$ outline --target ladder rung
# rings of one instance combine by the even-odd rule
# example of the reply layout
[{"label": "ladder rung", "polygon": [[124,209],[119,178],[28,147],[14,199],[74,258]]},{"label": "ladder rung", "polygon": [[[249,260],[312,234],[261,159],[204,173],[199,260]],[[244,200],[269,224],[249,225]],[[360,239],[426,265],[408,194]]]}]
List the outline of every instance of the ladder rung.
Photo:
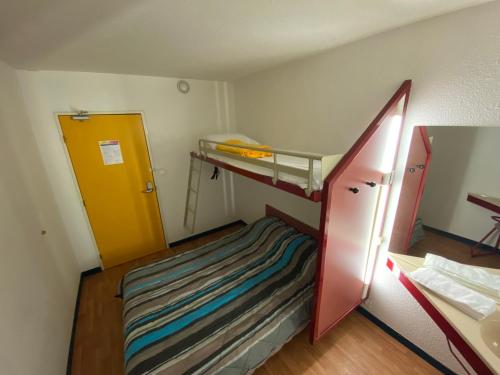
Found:
[{"label": "ladder rung", "polygon": [[[200,181],[202,169],[202,162],[200,159],[199,168],[196,168],[195,159],[192,157],[190,161],[189,181],[188,182],[186,204],[185,208],[184,223],[187,227],[188,216],[192,214],[191,232],[194,232],[194,228],[196,219],[196,211],[199,191]],[[191,207],[191,194],[195,194],[193,198],[194,202],[194,208]],[[197,177],[193,177],[193,172],[197,173]],[[195,186],[193,188],[193,182]]]}]

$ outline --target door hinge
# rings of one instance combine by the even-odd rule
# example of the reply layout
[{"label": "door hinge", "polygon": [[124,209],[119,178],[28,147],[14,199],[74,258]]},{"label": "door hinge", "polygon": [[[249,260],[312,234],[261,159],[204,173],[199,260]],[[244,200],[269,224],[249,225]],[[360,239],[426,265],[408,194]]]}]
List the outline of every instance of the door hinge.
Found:
[{"label": "door hinge", "polygon": [[63,135],[62,138],[64,143],[67,143],[67,139],[65,135]]},{"label": "door hinge", "polygon": [[82,199],[83,206],[86,207],[86,205],[85,200]]},{"label": "door hinge", "polygon": [[89,119],[90,117],[88,111],[80,110],[82,111],[78,111],[76,115],[71,116],[72,119],[75,120],[82,122]]}]

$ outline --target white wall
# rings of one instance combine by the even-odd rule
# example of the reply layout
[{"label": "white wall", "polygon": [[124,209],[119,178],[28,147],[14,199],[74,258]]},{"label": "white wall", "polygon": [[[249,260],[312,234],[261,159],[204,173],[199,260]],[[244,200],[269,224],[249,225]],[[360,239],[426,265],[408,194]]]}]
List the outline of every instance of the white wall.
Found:
[{"label": "white wall", "polygon": [[[150,152],[155,170],[155,178],[165,231],[169,242],[176,241],[191,234],[182,227],[189,166],[189,151],[196,149],[198,138],[209,133],[224,131],[231,129],[231,87],[226,83],[219,82],[190,80],[191,90],[187,95],[179,93],[176,87],[177,79],[123,75],[68,72],[38,72],[20,71],[19,74],[25,99],[29,106],[29,113],[34,134],[40,149],[43,163],[47,170],[53,191],[57,192],[57,203],[82,271],[99,265],[98,254],[79,195],[58,129],[55,113],[82,110],[101,112],[143,111],[151,148]],[[209,180],[211,169],[206,167],[203,174],[199,205],[197,231],[202,231],[234,220],[234,208],[230,178],[227,173],[217,183]]]},{"label": "white wall", "polygon": [[[500,65],[500,24],[498,20],[500,2],[493,2],[486,5],[435,18],[368,38],[313,57],[290,63],[235,81],[235,104],[238,130],[262,142],[278,147],[331,154],[346,151],[405,79],[414,79],[407,120],[407,125],[449,125],[500,126]],[[443,334],[380,262],[372,285],[370,298],[365,306],[376,316],[453,370],[460,372],[461,368],[449,353]],[[319,207],[284,193],[238,177],[235,183],[238,215],[249,222],[262,215],[264,203],[270,203],[312,224],[318,224]],[[403,137],[402,154],[406,156],[411,132],[409,128]],[[402,157],[397,163],[400,170],[405,161]],[[395,212],[394,202],[391,207],[392,218]],[[401,182],[401,171],[396,179]]]},{"label": "white wall", "polygon": [[[64,230],[62,221],[55,207],[54,196],[48,183],[44,166],[40,161],[40,154],[31,131],[15,71],[0,61],[0,246],[2,258],[0,262],[0,360],[2,373],[15,375],[36,374],[63,374],[65,370],[79,278],[79,268],[71,249],[71,244]],[[41,236],[41,230],[46,230],[47,234]]]},{"label": "white wall", "polygon": [[[489,217],[494,213],[467,201],[467,193],[472,192],[496,196],[500,196],[500,167],[498,151],[500,138],[500,128],[456,127],[428,127],[429,135],[433,135],[432,156],[425,189],[420,208],[419,215],[423,220],[425,225],[477,241],[485,235],[493,226],[493,222]],[[494,246],[495,238],[491,237],[489,243]]]}]

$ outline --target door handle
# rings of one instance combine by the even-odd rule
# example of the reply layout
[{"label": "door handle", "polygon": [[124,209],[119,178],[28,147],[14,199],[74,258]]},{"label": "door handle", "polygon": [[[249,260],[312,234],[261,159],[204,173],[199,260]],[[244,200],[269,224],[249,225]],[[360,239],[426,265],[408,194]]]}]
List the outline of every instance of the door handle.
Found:
[{"label": "door handle", "polygon": [[154,190],[154,186],[153,182],[149,181],[146,184],[146,189],[141,192],[146,193],[152,193]]}]

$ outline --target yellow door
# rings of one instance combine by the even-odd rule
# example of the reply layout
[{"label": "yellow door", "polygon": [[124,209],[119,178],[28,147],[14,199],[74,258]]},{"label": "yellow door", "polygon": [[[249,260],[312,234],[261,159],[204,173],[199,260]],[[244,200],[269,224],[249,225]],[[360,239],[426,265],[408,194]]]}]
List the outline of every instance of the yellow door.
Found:
[{"label": "yellow door", "polygon": [[86,120],[74,120],[70,115],[60,115],[59,119],[67,147],[89,219],[99,250],[104,267],[110,267],[166,248],[165,240],[144,131],[140,114],[125,114],[121,115],[92,115]]}]

